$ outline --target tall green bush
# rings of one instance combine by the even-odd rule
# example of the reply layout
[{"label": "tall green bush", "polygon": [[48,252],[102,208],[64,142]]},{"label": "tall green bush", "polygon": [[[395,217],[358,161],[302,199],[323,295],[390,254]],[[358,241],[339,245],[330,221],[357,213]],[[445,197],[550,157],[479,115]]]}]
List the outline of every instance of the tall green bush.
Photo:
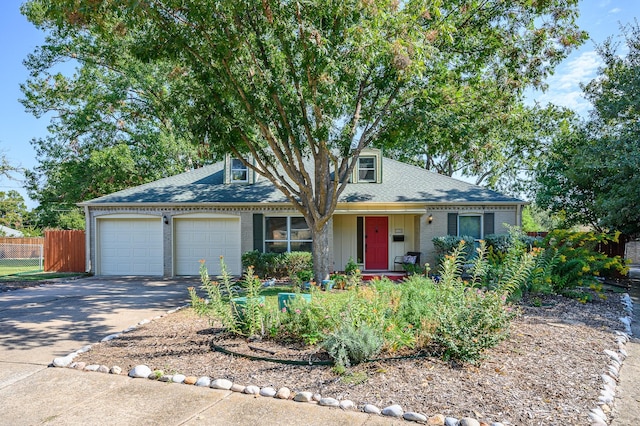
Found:
[{"label": "tall green bush", "polygon": [[[465,258],[465,261],[469,260],[473,257],[475,248],[474,242],[474,238],[470,236],[460,236],[446,235],[444,236],[434,237],[432,241],[434,245],[434,249],[436,262],[436,266],[440,266],[446,255],[450,254],[457,249],[461,251]],[[463,241],[462,250],[460,246]]]},{"label": "tall green bush", "polygon": [[289,252],[284,254],[283,252],[281,261],[283,266],[286,271],[287,275],[292,282],[297,283],[304,281],[309,277],[313,277],[313,265],[312,254],[308,252]]},{"label": "tall green bush", "polygon": [[265,278],[282,278],[288,275],[283,263],[283,254],[277,253],[263,253],[257,250],[247,252],[243,253],[241,258],[243,269],[247,270],[248,267],[253,266],[256,275]]},{"label": "tall green bush", "polygon": [[232,282],[232,278],[228,272],[224,259],[220,257],[221,269],[221,282],[211,281],[204,261],[201,261],[200,271],[201,289],[208,295],[207,299],[200,297],[194,287],[188,287],[192,308],[200,315],[209,317],[212,322],[219,320],[228,331],[236,334],[248,336],[265,335],[265,318],[268,314],[260,298],[262,287],[260,280],[253,274],[253,267],[248,267],[240,287],[244,289],[245,298],[241,304],[236,301],[239,296],[237,288]]},{"label": "tall green bush", "polygon": [[209,276],[205,261],[201,260],[199,269],[201,284],[201,288],[207,295],[207,299],[201,298],[197,293],[194,287],[188,287],[192,307],[196,313],[202,316],[208,316],[211,321],[219,320],[225,328],[234,333],[240,333],[240,328],[232,311],[230,303],[231,298],[237,297],[236,287],[231,284],[231,277],[222,256],[220,259],[221,271],[220,275],[221,277],[221,282],[211,281]]},{"label": "tall green bush", "polygon": [[[438,284],[434,299],[435,304],[438,308],[434,310],[432,317],[434,325],[431,334],[431,341],[445,359],[475,363],[481,359],[485,350],[494,346],[507,337],[509,329],[510,321],[514,314],[507,302],[510,286],[506,285],[499,286],[496,290],[486,290],[478,288],[468,287],[461,275],[461,266],[466,260],[466,256],[461,247],[463,243],[450,254],[445,256],[440,273],[442,278]],[[487,262],[480,255],[477,263]]]},{"label": "tall green bush", "polygon": [[567,230],[554,230],[547,235],[540,245],[544,251],[544,255],[540,256],[538,264],[534,272],[532,284],[544,288],[546,284],[556,293],[567,293],[578,287],[590,286],[598,289],[600,285],[598,278],[616,273],[625,275],[628,271],[628,266],[620,256],[610,257],[597,251],[598,245],[618,241],[619,233],[610,234],[591,231],[587,232],[579,232]]}]

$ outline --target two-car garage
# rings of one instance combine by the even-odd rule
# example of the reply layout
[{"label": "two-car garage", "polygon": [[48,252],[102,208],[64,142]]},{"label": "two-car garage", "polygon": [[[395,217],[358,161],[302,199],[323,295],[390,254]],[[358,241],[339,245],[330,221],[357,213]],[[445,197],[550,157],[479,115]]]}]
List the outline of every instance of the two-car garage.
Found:
[{"label": "two-car garage", "polygon": [[[238,274],[241,269],[241,250],[240,217],[230,215],[177,215],[170,219],[159,215],[105,215],[96,219],[96,273],[100,275],[161,276],[167,273],[171,275],[199,275],[200,260],[205,259],[210,274],[220,274],[220,256],[224,256],[225,262],[231,274]],[[165,270],[165,261],[169,268],[170,272]],[[165,243],[170,248],[165,251]]]}]

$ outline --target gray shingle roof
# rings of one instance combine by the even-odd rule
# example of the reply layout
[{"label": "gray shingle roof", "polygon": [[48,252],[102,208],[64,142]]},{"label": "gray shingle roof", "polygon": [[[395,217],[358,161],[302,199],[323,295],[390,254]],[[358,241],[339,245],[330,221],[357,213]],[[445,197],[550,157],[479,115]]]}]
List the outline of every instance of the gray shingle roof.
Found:
[{"label": "gray shingle roof", "polygon": [[[205,167],[124,190],[85,202],[80,205],[94,205],[118,203],[129,204],[139,203],[168,204],[228,203],[285,203],[289,200],[267,180],[261,177],[256,184],[224,184],[224,170],[223,161]],[[522,201],[491,190],[384,157],[382,168],[382,183],[350,183],[340,197],[340,202],[356,202],[389,203],[399,202],[412,203],[522,203]]]}]

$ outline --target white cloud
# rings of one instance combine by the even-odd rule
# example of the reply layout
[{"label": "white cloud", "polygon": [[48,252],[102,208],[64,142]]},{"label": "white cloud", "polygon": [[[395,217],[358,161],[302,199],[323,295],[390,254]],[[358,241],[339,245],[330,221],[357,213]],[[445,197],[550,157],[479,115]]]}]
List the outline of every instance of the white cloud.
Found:
[{"label": "white cloud", "polygon": [[577,57],[571,60],[564,66],[559,67],[557,74],[552,77],[549,81],[549,86],[553,85],[555,90],[570,90],[578,86],[580,82],[586,83],[595,77],[598,69],[603,64],[596,51],[588,51],[582,53]]},{"label": "white cloud", "polygon": [[536,92],[531,95],[530,100],[543,104],[551,103],[569,108],[581,115],[586,115],[592,105],[583,97],[583,93],[580,87],[580,83],[587,83],[597,76],[597,72],[602,63],[598,54],[594,51],[586,51],[577,54],[577,55],[558,67],[555,74],[547,79],[548,88],[545,93]]},{"label": "white cloud", "polygon": [[619,8],[614,8],[608,11],[609,14],[616,14],[621,12],[623,10]]},{"label": "white cloud", "polygon": [[559,91],[555,92],[549,91],[537,97],[535,100],[542,105],[545,105],[549,103],[571,109],[580,115],[586,115],[591,108],[590,102],[585,99],[581,90],[577,89],[569,92],[561,92]]}]

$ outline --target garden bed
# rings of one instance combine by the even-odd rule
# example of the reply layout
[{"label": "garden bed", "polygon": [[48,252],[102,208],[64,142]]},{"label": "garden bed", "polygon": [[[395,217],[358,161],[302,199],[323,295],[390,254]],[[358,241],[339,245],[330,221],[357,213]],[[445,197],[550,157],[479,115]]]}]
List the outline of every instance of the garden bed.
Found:
[{"label": "garden bed", "polygon": [[617,318],[625,316],[619,294],[608,291],[606,301],[596,298],[594,302],[585,304],[558,296],[544,296],[523,300],[519,307],[521,314],[513,321],[509,338],[486,352],[486,358],[478,365],[449,363],[434,357],[364,363],[349,369],[346,374],[338,375],[328,365],[288,365],[228,355],[211,349],[211,343],[250,355],[295,360],[328,359],[319,349],[266,341],[252,342],[230,336],[211,326],[206,318],[199,317],[189,308],[154,321],[109,342],[94,345],[92,350],[75,359],[90,364],[118,365],[126,372],[135,365],[144,364],[169,374],[177,373],[228,379],[238,384],[279,387],[286,386],[295,391],[309,391],[340,399],[349,399],[360,405],[369,402],[380,407],[399,403],[405,411],[415,411],[430,415],[439,413],[460,418],[466,416],[518,425],[588,424],[588,411],[596,406],[602,383],[601,375],[608,368],[608,358],[603,350],[617,348],[613,331],[624,329]]}]

